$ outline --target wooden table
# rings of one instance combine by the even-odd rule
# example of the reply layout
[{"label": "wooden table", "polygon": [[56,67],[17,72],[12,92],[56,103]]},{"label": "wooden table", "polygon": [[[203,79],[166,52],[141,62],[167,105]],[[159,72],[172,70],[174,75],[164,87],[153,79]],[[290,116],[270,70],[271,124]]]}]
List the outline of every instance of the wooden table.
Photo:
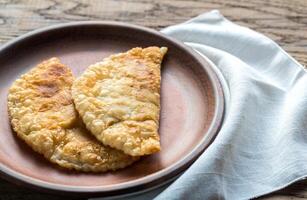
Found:
[{"label": "wooden table", "polygon": [[[195,0],[193,1],[185,0],[116,0],[67,1],[57,0],[0,0],[0,44],[34,29],[63,22],[86,20],[112,20],[133,23],[153,28],[158,30],[164,27],[182,22],[212,9],[219,9],[223,15],[237,23],[251,28],[266,35],[274,40],[303,65],[307,66],[307,0]],[[58,196],[44,194],[11,184],[3,180],[0,180],[0,199],[29,199],[33,200],[42,198],[51,200],[62,199]],[[261,199],[307,199],[307,181],[302,181],[291,186]]]}]

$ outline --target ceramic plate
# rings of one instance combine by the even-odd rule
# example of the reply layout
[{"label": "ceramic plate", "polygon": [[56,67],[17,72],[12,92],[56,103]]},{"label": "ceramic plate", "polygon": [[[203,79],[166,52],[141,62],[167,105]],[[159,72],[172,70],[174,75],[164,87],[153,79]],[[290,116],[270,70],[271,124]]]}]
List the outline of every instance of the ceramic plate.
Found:
[{"label": "ceramic plate", "polygon": [[[45,191],[69,194],[92,196],[109,196],[137,192],[155,187],[171,180],[189,167],[192,163],[208,146],[214,139],[222,122],[224,111],[224,101],[223,92],[220,82],[213,70],[211,64],[187,46],[156,31],[146,28],[133,25],[114,22],[78,22],[52,26],[26,34],[8,43],[0,48],[0,112],[1,116],[0,125],[0,170],[3,177],[17,183]],[[168,47],[169,50],[163,62],[162,69],[160,133],[162,149],[159,153],[144,157],[139,161],[129,167],[115,172],[101,173],[83,173],[62,169],[46,161],[43,157],[32,150],[22,141],[16,137],[10,126],[7,111],[7,97],[8,89],[14,80],[40,62],[51,57],[59,57],[63,63],[71,67],[75,76],[79,76],[90,64],[100,61],[105,57],[115,53],[123,52],[135,47],[146,47],[151,45]]]}]

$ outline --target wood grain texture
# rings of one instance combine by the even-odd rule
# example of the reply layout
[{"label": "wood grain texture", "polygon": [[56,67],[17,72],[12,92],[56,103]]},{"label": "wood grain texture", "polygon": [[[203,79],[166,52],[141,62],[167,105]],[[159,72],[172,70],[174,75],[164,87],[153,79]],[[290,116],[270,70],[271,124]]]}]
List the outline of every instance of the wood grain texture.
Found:
[{"label": "wood grain texture", "polygon": [[[35,29],[62,22],[92,20],[112,20],[132,23],[158,29],[171,25],[185,21],[202,13],[214,9],[219,9],[224,16],[237,23],[251,28],[266,35],[274,40],[303,65],[307,66],[307,0],[205,0],[170,0],[166,1],[160,0],[89,0],[80,1],[72,0],[68,1],[56,0],[0,0],[0,45],[13,38]],[[60,196],[49,195],[32,191],[9,183],[0,179],[0,199],[61,199]],[[262,198],[263,199],[307,199],[307,181],[302,181],[280,191]]]}]

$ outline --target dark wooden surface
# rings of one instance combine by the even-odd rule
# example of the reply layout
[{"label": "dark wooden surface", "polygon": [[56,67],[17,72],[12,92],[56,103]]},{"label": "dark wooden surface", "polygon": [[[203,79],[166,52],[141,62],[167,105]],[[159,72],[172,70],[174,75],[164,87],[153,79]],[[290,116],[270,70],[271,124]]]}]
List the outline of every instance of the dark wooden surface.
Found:
[{"label": "dark wooden surface", "polygon": [[[112,20],[132,23],[158,29],[171,25],[185,21],[202,13],[214,9],[219,9],[223,15],[237,23],[251,28],[266,35],[274,40],[279,44],[296,59],[305,66],[307,65],[307,0],[196,0],[192,1],[186,0],[98,0],[81,1],[45,0],[0,0],[0,45],[13,38],[35,29],[62,22],[92,20]],[[46,199],[52,200],[63,199],[61,196],[44,194],[11,184],[4,180],[0,179],[0,199],[23,199],[27,200]],[[275,193],[262,198],[263,199],[307,199],[307,181],[301,181]]]}]

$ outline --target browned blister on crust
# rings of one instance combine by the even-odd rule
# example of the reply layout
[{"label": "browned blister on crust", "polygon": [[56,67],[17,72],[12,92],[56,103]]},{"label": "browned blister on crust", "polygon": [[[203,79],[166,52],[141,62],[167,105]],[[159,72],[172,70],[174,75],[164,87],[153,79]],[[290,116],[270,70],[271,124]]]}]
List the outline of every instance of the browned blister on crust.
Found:
[{"label": "browned blister on crust", "polygon": [[72,89],[72,93],[75,105],[86,126],[96,138],[105,144],[123,151],[127,154],[137,156],[155,153],[160,150],[160,141],[158,132],[159,122],[160,100],[160,85],[161,79],[160,70],[162,60],[168,48],[149,47],[147,48],[134,48],[124,53],[116,54],[104,59],[103,61],[90,66],[74,83]]},{"label": "browned blister on crust", "polygon": [[82,122],[79,118],[74,106],[71,95],[71,87],[74,79],[71,70],[60,62],[58,58],[52,58],[41,63],[15,81],[9,90],[8,99],[8,108],[12,126],[17,135],[36,151],[42,154],[50,161],[66,168],[87,171],[100,172],[110,170],[115,170],[129,165],[134,162],[138,158],[129,156],[120,151],[103,145],[88,133]]}]

